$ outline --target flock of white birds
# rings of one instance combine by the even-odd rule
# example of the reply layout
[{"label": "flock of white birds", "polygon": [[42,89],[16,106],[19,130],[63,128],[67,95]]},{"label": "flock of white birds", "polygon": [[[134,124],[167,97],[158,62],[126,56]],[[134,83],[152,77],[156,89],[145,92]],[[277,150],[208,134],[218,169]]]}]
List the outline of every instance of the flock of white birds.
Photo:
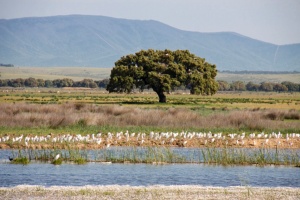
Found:
[{"label": "flock of white birds", "polygon": [[24,145],[29,148],[31,144],[46,143],[46,142],[55,144],[58,143],[83,143],[96,144],[107,148],[113,145],[137,144],[141,146],[147,142],[151,141],[157,145],[177,145],[184,147],[188,146],[188,143],[197,140],[203,145],[206,145],[219,142],[223,144],[230,144],[244,146],[246,141],[251,142],[250,146],[268,145],[269,141],[275,139],[276,143],[279,146],[283,142],[287,142],[288,145],[292,146],[294,139],[300,140],[300,133],[293,133],[283,134],[279,132],[277,133],[273,132],[268,134],[263,132],[247,134],[244,132],[239,134],[235,133],[228,134],[207,132],[188,132],[184,131],[180,132],[157,132],[151,131],[149,134],[145,133],[138,133],[126,131],[114,133],[109,132],[106,134],[101,133],[84,135],[78,134],[70,134],[58,135],[50,134],[46,136],[29,136],[31,135],[13,137],[8,135],[0,137],[0,143],[18,143]]}]

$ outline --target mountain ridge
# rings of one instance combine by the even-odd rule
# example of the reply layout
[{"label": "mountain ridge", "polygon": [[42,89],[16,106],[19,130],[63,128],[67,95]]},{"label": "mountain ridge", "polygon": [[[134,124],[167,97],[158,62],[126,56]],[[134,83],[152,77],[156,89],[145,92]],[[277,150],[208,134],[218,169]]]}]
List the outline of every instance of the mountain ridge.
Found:
[{"label": "mountain ridge", "polygon": [[299,71],[300,67],[300,44],[277,45],[270,43],[258,40],[233,32],[223,32],[207,33],[181,30],[160,22],[153,20],[138,20],[124,19],[101,16],[79,15],[69,15],[65,16],[37,17],[32,17],[13,19],[0,19],[0,62],[23,66],[79,66],[102,67],[113,67],[115,61],[124,55],[134,53],[142,49],[187,49],[198,56],[205,58],[207,62],[215,64],[219,70],[224,70],[239,71],[246,70],[251,71],[255,70],[264,71]]}]

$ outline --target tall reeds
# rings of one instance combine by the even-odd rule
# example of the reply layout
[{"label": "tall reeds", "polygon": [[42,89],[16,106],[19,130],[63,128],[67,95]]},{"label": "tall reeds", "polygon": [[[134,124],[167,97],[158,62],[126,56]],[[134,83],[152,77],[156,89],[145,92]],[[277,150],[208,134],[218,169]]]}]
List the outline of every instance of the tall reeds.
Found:
[{"label": "tall reeds", "polygon": [[173,163],[197,163],[225,165],[252,165],[252,164],[261,166],[268,165],[291,165],[298,166],[300,162],[300,157],[299,150],[285,150],[261,148],[256,149],[226,148],[205,148],[189,149],[169,148],[147,147],[148,148],[131,147],[127,148],[121,147],[122,148],[117,148],[85,151],[77,150],[19,150],[18,153],[12,152],[14,159],[21,158],[26,158],[29,160],[34,160],[44,162],[48,162],[53,161],[55,155],[60,154],[62,162],[73,162],[77,164],[84,164],[87,162],[101,162],[124,163],[146,163],[150,164]]},{"label": "tall reeds", "polygon": [[295,151],[274,149],[261,148],[255,149],[247,149],[219,148],[207,148],[202,150],[201,149],[204,163],[211,163],[225,165],[236,165],[234,164],[242,165],[253,164],[262,166],[270,164],[277,165],[296,165],[300,162],[300,157],[299,152]]},{"label": "tall reeds", "polygon": [[[86,151],[70,149],[66,150],[54,149],[46,149],[40,150],[28,149],[24,149],[22,150],[18,150],[18,152],[12,150],[12,154],[11,158],[13,158],[12,163],[15,164],[19,164],[15,161],[24,160],[24,158],[29,162],[25,163],[27,164],[32,160],[43,162],[49,162],[56,165],[62,164],[62,162],[72,162],[76,164],[86,164],[88,160],[87,159],[87,153]],[[56,155],[60,154],[59,155],[61,156],[57,159],[54,159]]]}]

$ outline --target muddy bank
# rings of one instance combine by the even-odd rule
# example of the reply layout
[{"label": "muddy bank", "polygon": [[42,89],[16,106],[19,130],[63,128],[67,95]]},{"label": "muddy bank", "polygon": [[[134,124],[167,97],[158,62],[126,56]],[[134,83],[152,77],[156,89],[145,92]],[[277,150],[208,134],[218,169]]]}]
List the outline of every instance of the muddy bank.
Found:
[{"label": "muddy bank", "polygon": [[181,199],[187,199],[280,199],[291,200],[300,198],[300,188],[286,188],[250,187],[246,186],[238,187],[214,187],[192,186],[124,186],[114,185],[112,186],[94,186],[72,187],[65,187],[55,186],[51,187],[35,186],[19,186],[7,188],[0,188],[0,195],[2,200],[15,199],[45,199],[49,200],[66,199],[129,199]]}]

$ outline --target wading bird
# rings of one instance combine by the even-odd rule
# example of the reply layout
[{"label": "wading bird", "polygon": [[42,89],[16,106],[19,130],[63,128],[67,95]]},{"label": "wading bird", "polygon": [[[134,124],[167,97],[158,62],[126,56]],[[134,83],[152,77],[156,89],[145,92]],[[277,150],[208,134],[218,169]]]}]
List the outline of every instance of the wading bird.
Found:
[{"label": "wading bird", "polygon": [[57,154],[54,159],[54,161],[59,159],[60,155],[61,154]]},{"label": "wading bird", "polygon": [[15,159],[12,157],[8,156],[9,161],[13,161]]}]

